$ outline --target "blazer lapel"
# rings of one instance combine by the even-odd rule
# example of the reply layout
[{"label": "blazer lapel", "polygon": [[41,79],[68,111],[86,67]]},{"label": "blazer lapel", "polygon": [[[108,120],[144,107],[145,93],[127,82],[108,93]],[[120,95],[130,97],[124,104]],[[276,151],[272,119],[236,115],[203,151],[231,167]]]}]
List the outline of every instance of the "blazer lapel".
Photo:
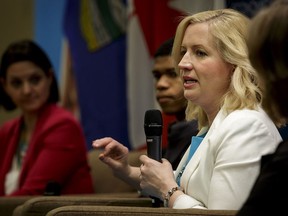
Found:
[{"label": "blazer lapel", "polygon": [[[199,164],[202,153],[206,149],[207,145],[207,138],[211,132],[210,129],[207,133],[208,128],[206,127],[204,128],[202,128],[198,134],[199,135],[204,133],[207,132],[206,136],[204,138],[198,147],[190,160],[186,166],[186,167],[182,176],[181,181],[188,183],[188,181],[193,174],[197,168]],[[191,146],[188,149],[185,154],[186,156],[186,160],[187,160]],[[188,173],[189,173],[189,175],[185,174]]]},{"label": "blazer lapel", "polygon": [[[187,165],[181,178],[181,181],[188,183],[191,177],[199,165],[201,157],[202,157],[203,153],[205,153],[207,148],[209,138],[214,134],[219,125],[225,117],[225,116],[222,110],[221,109],[218,113],[208,131],[208,127],[206,127],[202,128],[198,134],[199,135],[203,134],[203,133],[207,132],[207,133]],[[183,157],[184,160],[181,160],[181,162],[178,167],[177,169],[178,173],[180,171],[178,169],[184,165],[188,157],[190,149],[190,146]],[[189,175],[185,174],[189,172]]]}]

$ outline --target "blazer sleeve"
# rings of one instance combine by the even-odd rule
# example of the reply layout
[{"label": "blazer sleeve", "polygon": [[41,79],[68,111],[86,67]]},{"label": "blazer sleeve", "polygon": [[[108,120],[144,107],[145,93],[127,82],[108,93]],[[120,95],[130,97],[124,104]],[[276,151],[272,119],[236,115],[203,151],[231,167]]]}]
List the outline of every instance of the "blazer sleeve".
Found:
[{"label": "blazer sleeve", "polygon": [[31,149],[30,146],[26,156],[27,159],[23,165],[23,169],[20,178],[20,189],[11,195],[26,195],[43,194],[47,182],[52,181],[58,182],[61,186],[65,185],[77,170],[81,167],[88,167],[86,155],[85,139],[79,124],[74,119],[58,116],[59,118],[52,122],[44,123],[44,127],[36,130],[35,136],[31,142]]}]

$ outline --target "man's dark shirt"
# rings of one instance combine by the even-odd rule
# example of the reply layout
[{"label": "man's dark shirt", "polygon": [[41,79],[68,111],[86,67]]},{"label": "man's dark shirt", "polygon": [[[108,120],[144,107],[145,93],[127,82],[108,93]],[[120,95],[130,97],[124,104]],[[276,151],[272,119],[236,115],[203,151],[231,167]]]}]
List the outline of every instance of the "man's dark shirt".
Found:
[{"label": "man's dark shirt", "polygon": [[192,120],[194,121],[183,121],[175,122],[169,125],[168,130],[168,142],[167,147],[163,153],[163,157],[165,158],[171,163],[174,170],[176,169],[179,163],[187,149],[190,145],[192,136],[196,136],[198,132],[198,124],[196,120]]}]

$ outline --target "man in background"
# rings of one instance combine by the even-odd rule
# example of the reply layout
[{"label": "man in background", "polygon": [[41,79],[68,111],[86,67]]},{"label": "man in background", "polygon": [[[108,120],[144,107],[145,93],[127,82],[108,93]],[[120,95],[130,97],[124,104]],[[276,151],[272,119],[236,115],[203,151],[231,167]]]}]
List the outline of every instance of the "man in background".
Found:
[{"label": "man in background", "polygon": [[[190,121],[185,121],[185,112],[187,104],[187,101],[184,95],[183,83],[181,78],[174,69],[174,64],[171,55],[174,39],[175,38],[170,38],[160,46],[154,55],[154,63],[152,71],[155,81],[156,99],[160,106],[164,117],[164,127],[163,136],[167,135],[167,146],[162,146],[162,152],[163,158],[166,158],[172,165],[173,169],[176,169],[180,160],[191,142],[191,138],[198,133],[198,126],[196,120]],[[165,117],[173,120],[168,126],[168,128],[165,127]]]}]

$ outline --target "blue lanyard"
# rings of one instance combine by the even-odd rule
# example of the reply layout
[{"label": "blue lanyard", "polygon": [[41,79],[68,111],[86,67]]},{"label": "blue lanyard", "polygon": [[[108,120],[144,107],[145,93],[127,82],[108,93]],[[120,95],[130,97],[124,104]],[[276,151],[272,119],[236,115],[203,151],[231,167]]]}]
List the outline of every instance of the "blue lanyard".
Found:
[{"label": "blue lanyard", "polygon": [[205,132],[204,134],[197,136],[192,136],[190,147],[189,155],[188,156],[187,160],[185,164],[180,171],[176,179],[178,185],[180,186],[180,180],[183,173],[186,167],[186,166],[192,157],[195,152],[202,141],[206,134]]}]

